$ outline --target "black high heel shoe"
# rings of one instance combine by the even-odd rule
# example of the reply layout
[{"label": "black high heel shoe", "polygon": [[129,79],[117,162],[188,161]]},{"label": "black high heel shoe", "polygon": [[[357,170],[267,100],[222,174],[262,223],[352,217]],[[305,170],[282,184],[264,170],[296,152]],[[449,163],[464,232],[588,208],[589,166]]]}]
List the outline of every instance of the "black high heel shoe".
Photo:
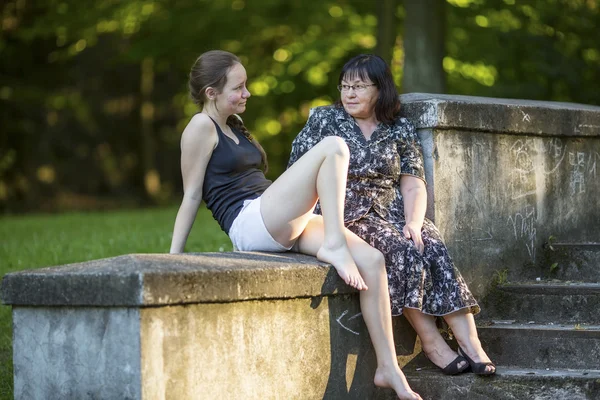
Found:
[{"label": "black high heel shoe", "polygon": [[[455,375],[463,372],[468,369],[470,365],[467,359],[460,355],[459,354],[456,358],[443,368],[439,367],[442,372],[446,375]],[[437,366],[433,361],[432,362],[424,351],[423,353],[427,359],[429,359],[433,364]],[[459,367],[459,364],[464,361],[464,365],[461,367]]]},{"label": "black high heel shoe", "polygon": [[[481,362],[474,362],[459,345],[458,350],[459,355],[464,357],[468,362],[472,372],[477,375],[486,376],[494,375],[496,372],[496,367],[494,363],[490,362],[483,363]],[[488,365],[494,367],[494,370],[492,371],[487,370]]]},{"label": "black high heel shoe", "polygon": [[[464,356],[458,355],[456,358],[445,367],[441,368],[442,372],[446,375],[455,375],[464,372],[470,365],[468,361]],[[459,365],[462,361],[465,364],[461,367],[459,367]]]}]

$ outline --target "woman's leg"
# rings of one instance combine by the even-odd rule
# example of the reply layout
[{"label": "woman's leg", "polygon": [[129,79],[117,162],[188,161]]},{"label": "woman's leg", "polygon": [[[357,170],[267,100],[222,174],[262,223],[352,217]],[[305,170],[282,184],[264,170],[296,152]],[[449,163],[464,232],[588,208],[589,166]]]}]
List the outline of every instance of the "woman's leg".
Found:
[{"label": "woman's leg", "polygon": [[[392,388],[401,399],[422,399],[419,395],[412,391],[404,375],[398,365],[393,338],[390,303],[384,257],[380,252],[369,245],[349,230],[345,230],[346,239],[351,253],[361,274],[370,290],[360,292],[361,311],[377,356],[377,369],[374,380],[376,386]],[[320,217],[313,217],[298,240],[298,248],[300,252],[313,255],[318,251],[324,240],[324,220]]]},{"label": "woman's leg", "polygon": [[[444,318],[450,327],[460,346],[464,351],[473,361],[478,362],[486,363],[491,361],[483,349],[479,340],[473,315],[466,308],[444,316]],[[489,372],[495,371],[495,367],[489,365],[485,368]]]},{"label": "woman's leg", "polygon": [[312,216],[312,212],[317,200],[320,200],[324,221],[324,239],[316,254],[318,259],[332,264],[346,283],[360,290],[368,289],[349,251],[344,232],[344,210],[345,192],[349,158],[349,150],[342,138],[332,136],[324,139],[304,155],[278,178],[261,196],[261,212],[266,228],[276,241],[285,246],[289,245],[301,235]]},{"label": "woman's leg", "polygon": [[[443,314],[457,308],[457,304],[477,305],[458,271],[454,267],[437,229],[430,221],[425,220],[422,236],[425,244],[425,251],[423,255],[418,254],[413,242],[401,235],[403,224],[394,224],[382,219],[373,213],[369,213],[359,221],[352,223],[349,228],[375,248],[384,250],[388,271],[389,288],[394,291],[392,306],[394,313],[403,313],[414,327],[422,342],[424,350],[432,362],[443,368],[459,356],[447,344],[439,332],[435,323],[435,318],[420,311],[422,309],[434,310]],[[441,301],[452,297],[456,297],[456,302]],[[459,369],[464,366],[464,360],[457,365]],[[456,293],[458,296],[448,296]]]},{"label": "woman's leg", "polygon": [[[429,359],[438,367],[443,368],[447,366],[458,357],[457,353],[451,349],[440,333],[437,327],[434,316],[425,314],[418,310],[409,308],[404,308],[403,313],[415,330],[421,341],[423,350]],[[467,361],[460,361],[457,366],[460,369],[466,367]]]}]

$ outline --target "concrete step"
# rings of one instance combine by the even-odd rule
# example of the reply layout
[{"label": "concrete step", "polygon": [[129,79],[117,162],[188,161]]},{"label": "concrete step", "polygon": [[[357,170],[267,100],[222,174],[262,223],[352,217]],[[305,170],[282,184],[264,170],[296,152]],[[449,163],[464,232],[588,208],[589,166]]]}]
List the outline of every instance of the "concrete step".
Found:
[{"label": "concrete step", "polygon": [[[524,399],[547,400],[567,399],[572,400],[595,400],[600,399],[600,370],[566,370],[526,369],[498,366],[496,375],[491,377],[482,377],[469,373],[452,376],[443,375],[438,369],[424,369],[417,371],[409,364],[402,368],[412,388],[426,400],[517,400]],[[377,399],[394,399],[393,393],[385,392],[386,396],[377,397]]]},{"label": "concrete step", "polygon": [[495,319],[514,320],[518,322],[553,323],[594,324],[600,323],[600,283],[541,282],[522,283],[499,285],[487,298],[480,318],[491,320]]},{"label": "concrete step", "polygon": [[577,243],[556,242],[552,243],[547,243],[544,247],[544,253],[542,273],[544,278],[552,278],[566,280],[585,282],[600,282],[600,243]]},{"label": "concrete step", "polygon": [[487,326],[481,326],[477,329],[484,348],[490,357],[499,366],[512,366],[524,368],[567,368],[600,370],[600,325],[562,325],[546,324],[542,325],[530,324],[497,324]]}]

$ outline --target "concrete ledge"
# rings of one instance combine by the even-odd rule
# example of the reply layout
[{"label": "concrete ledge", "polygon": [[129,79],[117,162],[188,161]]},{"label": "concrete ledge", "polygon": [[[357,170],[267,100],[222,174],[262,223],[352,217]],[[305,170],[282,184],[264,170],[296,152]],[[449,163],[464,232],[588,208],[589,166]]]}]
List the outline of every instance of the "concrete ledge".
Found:
[{"label": "concrete ledge", "polygon": [[[315,299],[254,300],[238,302],[193,304],[159,307],[13,307],[14,335],[14,400],[71,400],[94,399],[167,400],[196,399],[238,399],[242,393],[244,399],[394,399],[391,389],[378,389],[372,384],[376,366],[375,354],[359,309],[358,295],[334,295]],[[394,319],[395,344],[414,343],[415,338],[405,319]],[[399,354],[413,354],[413,347],[396,347]]]},{"label": "concrete ledge", "polygon": [[293,253],[268,253],[232,252],[170,255],[166,254],[134,254],[86,262],[7,274],[2,281],[2,300],[5,304],[17,306],[156,306],[180,304],[242,301],[256,299],[276,299],[309,297],[357,292],[340,279],[334,268],[309,256]]},{"label": "concrete ledge", "polygon": [[[311,257],[292,253],[236,253],[170,254],[137,254],[5,275],[2,284],[2,299],[13,307],[13,354],[15,399],[32,400],[101,398],[143,400],[180,399],[234,399],[241,394],[248,399],[282,398],[315,398],[332,399],[347,398],[350,393],[360,393],[359,398],[389,397],[389,390],[375,388],[373,378],[376,367],[375,354],[361,313],[358,293],[343,283],[334,268]],[[408,362],[415,347],[415,335],[404,318],[393,320],[396,348],[400,362]]]},{"label": "concrete ledge", "polygon": [[535,135],[552,136],[598,136],[600,132],[600,107],[580,104],[569,103],[491,98],[482,97],[417,93],[401,94],[402,113],[411,117],[419,129],[446,129]]}]

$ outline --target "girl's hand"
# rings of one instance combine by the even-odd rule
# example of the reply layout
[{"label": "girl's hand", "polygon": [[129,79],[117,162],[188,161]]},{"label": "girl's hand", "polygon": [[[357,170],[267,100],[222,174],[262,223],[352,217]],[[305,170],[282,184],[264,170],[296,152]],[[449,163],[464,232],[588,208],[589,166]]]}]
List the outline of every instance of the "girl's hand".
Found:
[{"label": "girl's hand", "polygon": [[423,255],[424,249],[424,244],[422,240],[421,231],[422,226],[416,223],[412,222],[406,224],[403,228],[403,233],[406,239],[412,239],[419,253]]}]

